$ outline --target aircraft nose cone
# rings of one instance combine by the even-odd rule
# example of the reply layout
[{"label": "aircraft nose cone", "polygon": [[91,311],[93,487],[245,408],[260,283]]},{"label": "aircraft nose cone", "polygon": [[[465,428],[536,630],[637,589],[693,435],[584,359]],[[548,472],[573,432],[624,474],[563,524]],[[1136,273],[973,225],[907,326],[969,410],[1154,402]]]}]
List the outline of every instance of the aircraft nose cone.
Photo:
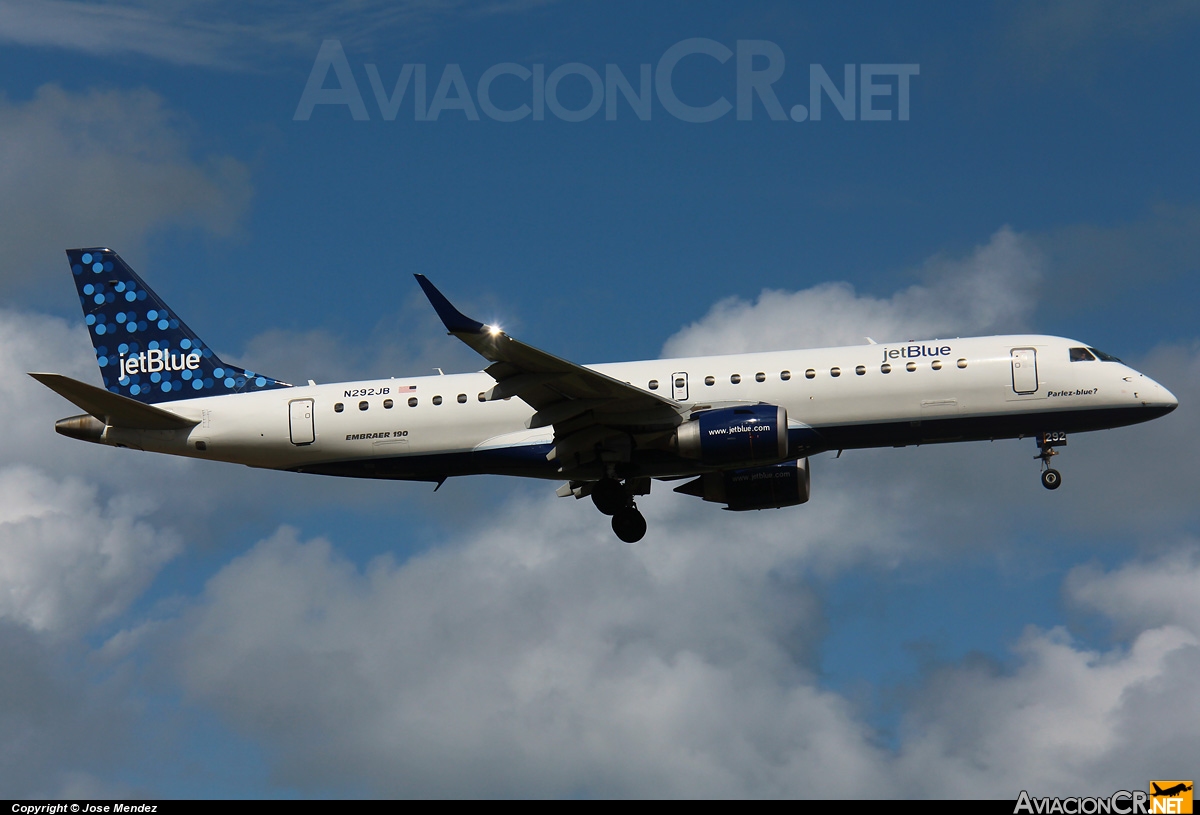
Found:
[{"label": "aircraft nose cone", "polygon": [[1155,410],[1157,415],[1165,415],[1176,409],[1179,403],[1177,398],[1167,389],[1157,382],[1150,380],[1151,388],[1142,394],[1144,405]]}]

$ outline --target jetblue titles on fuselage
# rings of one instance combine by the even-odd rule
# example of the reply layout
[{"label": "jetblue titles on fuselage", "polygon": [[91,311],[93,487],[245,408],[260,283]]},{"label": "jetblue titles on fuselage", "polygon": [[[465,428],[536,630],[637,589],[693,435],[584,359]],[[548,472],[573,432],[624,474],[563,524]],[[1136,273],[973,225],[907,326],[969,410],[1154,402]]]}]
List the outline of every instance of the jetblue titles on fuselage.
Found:
[{"label": "jetblue titles on fuselage", "polygon": [[933,346],[922,344],[911,344],[896,348],[883,347],[883,355],[882,362],[886,362],[890,359],[929,357],[949,357],[952,353],[952,346],[948,345],[938,346]]}]

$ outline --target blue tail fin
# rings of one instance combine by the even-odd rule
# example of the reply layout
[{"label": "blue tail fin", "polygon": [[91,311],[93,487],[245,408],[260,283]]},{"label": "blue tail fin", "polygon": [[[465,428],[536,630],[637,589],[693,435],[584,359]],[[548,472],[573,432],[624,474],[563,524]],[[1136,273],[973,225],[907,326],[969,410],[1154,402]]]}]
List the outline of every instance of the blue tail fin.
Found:
[{"label": "blue tail fin", "polygon": [[224,394],[289,387],[287,383],[226,364],[183,323],[116,253],[106,248],[66,250],[106,390],[149,404]]}]

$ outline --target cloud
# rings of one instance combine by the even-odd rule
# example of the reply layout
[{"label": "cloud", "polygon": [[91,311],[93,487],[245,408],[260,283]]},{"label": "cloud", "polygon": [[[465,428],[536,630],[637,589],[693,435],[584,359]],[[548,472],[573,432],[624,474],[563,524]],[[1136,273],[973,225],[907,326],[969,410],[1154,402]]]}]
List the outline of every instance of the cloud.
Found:
[{"label": "cloud", "polygon": [[[638,548],[615,544],[589,508],[549,497],[519,500],[461,537],[401,564],[381,557],[360,570],[325,539],[304,540],[286,527],[219,571],[193,606],[148,641],[193,702],[215,709],[241,734],[268,747],[280,782],[308,791],[342,783],[384,796],[837,796],[845,790],[830,778],[855,778],[857,796],[1012,797],[1022,788],[1041,794],[1097,794],[1187,769],[1146,747],[1147,721],[1180,758],[1196,754],[1194,671],[1200,663],[1200,633],[1195,628],[1196,559],[1180,574],[1180,555],[1107,573],[1079,569],[1066,583],[1073,604],[1125,626],[1129,638],[1104,650],[1077,642],[1063,628],[1029,629],[1015,645],[1009,668],[977,655],[932,669],[907,693],[896,746],[890,750],[848,698],[820,687],[818,673],[826,610],[810,572],[839,540],[830,525],[896,553],[909,535],[955,538],[937,516],[888,535],[901,513],[882,511],[876,519],[834,496],[834,510],[797,519],[782,512],[738,518],[670,501],[649,502],[653,535]],[[867,546],[845,557],[838,568],[877,567],[879,551]],[[1186,592],[1174,603],[1150,600],[1163,587]],[[1152,715],[1170,703],[1172,715],[1161,724]]]},{"label": "cloud", "polygon": [[293,530],[283,529],[212,578],[199,605],[165,635],[175,644],[165,652],[190,698],[221,711],[235,728],[270,745],[283,782],[302,786],[356,782],[381,795],[691,796],[812,794],[830,774],[876,778],[880,756],[864,742],[865,729],[842,698],[816,688],[797,656],[811,650],[817,612],[811,593],[796,579],[737,566],[733,551],[716,558],[713,540],[689,541],[696,549],[621,547],[595,521],[594,512],[555,504],[551,498],[516,508],[466,539],[398,565],[383,557],[361,573],[322,539],[300,542]]},{"label": "cloud", "polygon": [[1200,636],[1200,577],[1200,548],[1183,546],[1150,561],[1133,561],[1113,571],[1105,572],[1094,566],[1077,567],[1068,576],[1065,587],[1067,598],[1081,610],[1108,614],[1126,633],[1177,625]]},{"label": "cloud", "polygon": [[[1061,629],[1029,630],[1014,649],[1019,665],[1009,674],[985,660],[973,660],[937,673],[926,681],[906,722],[906,734],[898,763],[909,791],[953,797],[1013,798],[1023,788],[1036,795],[1104,795],[1121,788],[1144,788],[1146,779],[1174,771],[1186,771],[1186,757],[1195,755],[1200,739],[1189,724],[1200,711],[1195,694],[1195,668],[1200,665],[1200,641],[1195,632],[1173,627],[1142,631],[1127,648],[1100,651],[1079,646]],[[1147,754],[1146,744],[1161,739],[1180,750],[1174,761],[1158,763]],[[1191,695],[1180,705],[1178,689],[1191,688]],[[1160,716],[1141,717],[1148,708],[1160,711]]]},{"label": "cloud", "polygon": [[0,461],[0,614],[1,619],[53,637],[78,635],[125,610],[143,591],[163,564],[180,552],[180,541],[172,531],[155,528],[146,519],[175,480],[166,474],[180,467],[167,459],[144,466],[144,462],[106,460],[96,454],[115,451],[67,440],[53,433],[53,419],[81,412],[25,375],[26,370],[53,370],[87,381],[95,381],[98,374],[85,330],[57,318],[0,310]]},{"label": "cloud", "polygon": [[100,56],[131,54],[180,65],[229,70],[253,69],[281,54],[285,56],[315,46],[324,37],[340,37],[351,43],[372,43],[384,37],[408,36],[447,16],[479,17],[519,12],[552,0],[494,0],[482,4],[465,0],[404,0],[400,2],[347,1],[312,5],[272,4],[260,7],[226,0],[176,0],[172,2],[125,0],[97,4],[72,0],[8,0],[0,6],[0,40],[29,46],[63,48]]},{"label": "cloud", "polygon": [[181,544],[173,534],[159,532],[139,519],[146,513],[145,503],[132,496],[120,496],[103,505],[97,500],[96,490],[75,479],[56,481],[28,467],[0,468],[0,538],[6,542],[0,553],[0,619],[18,621],[39,632],[79,633],[115,616],[139,596],[163,564],[179,553]]},{"label": "cloud", "polygon": [[734,297],[718,302],[704,318],[680,330],[667,341],[662,354],[669,357],[862,344],[868,335],[879,342],[994,332],[1007,333],[1025,328],[1034,308],[1042,264],[1038,250],[1028,239],[1005,226],[966,258],[934,257],[922,269],[926,283],[913,285],[885,299],[856,293],[849,283],[825,283],[797,292],[764,290],[753,304]]},{"label": "cloud", "polygon": [[248,33],[236,25],[202,20],[195,14],[179,15],[189,4],[177,3],[158,7],[141,3],[109,3],[97,4],[64,0],[48,0],[44,2],[8,2],[0,7],[0,28],[4,40],[23,45],[72,49],[95,55],[136,54],[179,64],[235,67],[228,52],[230,41]]},{"label": "cloud", "polygon": [[907,723],[908,732],[899,762],[911,780],[927,773],[941,778],[946,795],[966,797],[988,794],[1012,798],[1021,788],[1040,795],[1105,794],[1120,788],[1145,788],[1147,778],[1187,776],[1192,759],[1200,749],[1200,738],[1192,724],[1200,713],[1196,678],[1200,663],[1200,564],[1194,544],[1183,543],[1154,560],[1134,560],[1107,572],[1090,565],[1072,570],[1063,586],[1067,601],[1078,610],[1105,618],[1123,637],[1109,650],[1084,647],[1062,629],[1029,629],[1014,648],[1018,666],[1008,672],[981,658],[935,672],[921,689]]},{"label": "cloud", "polygon": [[1069,225],[1032,235],[1031,239],[1047,259],[1048,266],[1054,269],[1055,287],[1072,292],[1068,303],[1056,303],[1056,307],[1068,306],[1078,308],[1111,301],[1129,288],[1200,271],[1200,207],[1159,203],[1140,219],[1112,226],[1083,223]]},{"label": "cloud", "polygon": [[135,254],[147,235],[164,225],[192,227],[230,235],[248,204],[252,190],[245,165],[226,155],[192,156],[186,121],[166,107],[160,97],[146,90],[70,92],[53,85],[44,85],[26,103],[0,99],[0,242],[6,247],[7,261],[0,276],[0,286],[29,285],[43,272],[62,273],[64,248],[85,245],[118,245],[126,254]]},{"label": "cloud", "polygon": [[1065,77],[1085,78],[1094,76],[1105,63],[1129,54],[1133,47],[1145,47],[1168,42],[1200,21],[1200,12],[1194,3],[1187,0],[1165,0],[1156,4],[1134,5],[1118,0],[1057,0],[1050,2],[1022,0],[1013,4],[1002,4],[1003,16],[996,24],[1009,60],[1027,74],[1060,80]]},{"label": "cloud", "polygon": [[228,355],[229,361],[292,383],[301,383],[311,379],[323,383],[398,376],[425,376],[435,373],[436,367],[450,373],[480,370],[488,363],[460,342],[446,342],[444,328],[425,299],[413,297],[395,314],[383,320],[363,335],[349,339],[337,336],[324,329],[301,331],[270,329],[251,338],[241,356]]},{"label": "cloud", "polygon": [[1,778],[5,795],[14,798],[70,797],[73,792],[115,792],[121,785],[99,781],[97,776],[112,773],[118,757],[128,749],[130,702],[116,685],[85,681],[72,657],[65,657],[61,650],[47,645],[45,638],[23,626],[0,619],[0,711],[0,756],[4,756]]},{"label": "cloud", "polygon": [[290,477],[82,443],[56,435],[53,420],[81,411],[25,375],[28,370],[55,371],[96,383],[98,373],[83,322],[0,308],[0,550],[0,749],[3,789],[16,797],[80,797],[129,794],[128,784],[118,781],[131,766],[144,767],[147,755],[168,755],[152,747],[179,737],[177,722],[169,721],[135,682],[140,651],[94,650],[92,639],[118,625],[139,625],[144,618],[137,606],[149,593],[171,594],[173,583],[155,583],[165,566],[176,558],[190,557],[189,568],[217,547],[233,547],[229,518],[248,525],[268,504],[276,513],[332,500],[351,505],[355,491],[293,476],[297,483],[279,484]]}]

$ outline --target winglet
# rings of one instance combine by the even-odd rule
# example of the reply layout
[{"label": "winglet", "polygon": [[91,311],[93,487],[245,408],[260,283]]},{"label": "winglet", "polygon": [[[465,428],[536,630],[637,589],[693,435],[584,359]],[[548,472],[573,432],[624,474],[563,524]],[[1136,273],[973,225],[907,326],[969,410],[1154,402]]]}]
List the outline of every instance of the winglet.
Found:
[{"label": "winglet", "polygon": [[421,273],[414,276],[447,329],[452,334],[462,333],[473,334],[479,334],[484,333],[485,325],[467,317],[457,310],[435,286]]}]

